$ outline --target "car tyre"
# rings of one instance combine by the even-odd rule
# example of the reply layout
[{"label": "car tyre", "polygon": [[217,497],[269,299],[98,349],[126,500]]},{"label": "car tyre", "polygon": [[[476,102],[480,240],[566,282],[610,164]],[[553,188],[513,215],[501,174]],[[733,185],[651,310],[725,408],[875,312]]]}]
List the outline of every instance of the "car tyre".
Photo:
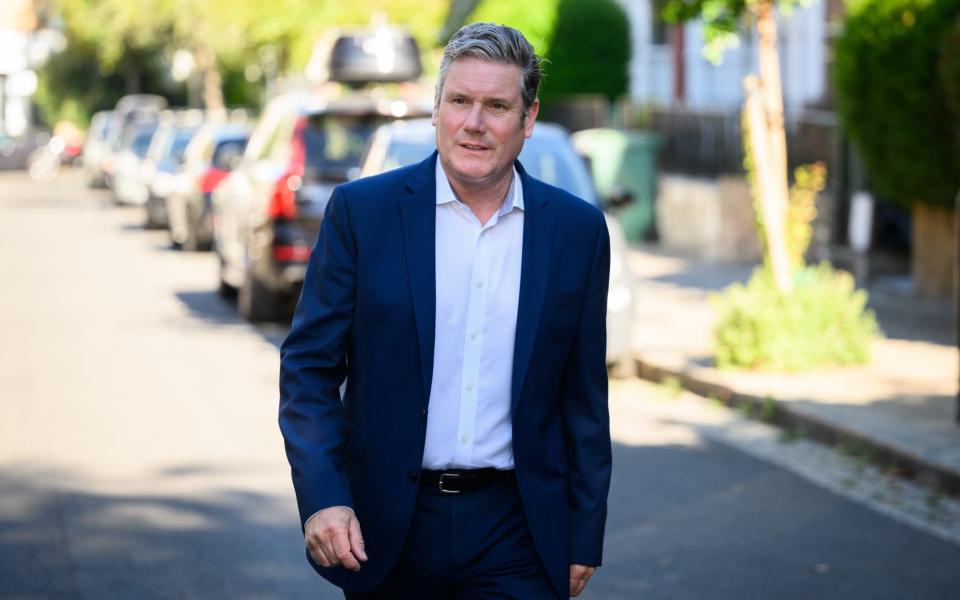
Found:
[{"label": "car tyre", "polygon": [[242,285],[238,291],[237,302],[239,312],[242,318],[251,322],[268,322],[280,320],[284,304],[282,295],[270,289],[261,282],[248,269]]}]

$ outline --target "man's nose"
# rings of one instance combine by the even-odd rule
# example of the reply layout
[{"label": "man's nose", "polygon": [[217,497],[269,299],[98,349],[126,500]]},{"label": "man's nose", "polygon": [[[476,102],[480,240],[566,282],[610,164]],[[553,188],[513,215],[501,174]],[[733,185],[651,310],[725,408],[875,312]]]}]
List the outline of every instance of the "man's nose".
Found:
[{"label": "man's nose", "polygon": [[472,105],[464,123],[464,127],[467,131],[481,133],[485,131],[483,104],[478,102],[477,102]]}]

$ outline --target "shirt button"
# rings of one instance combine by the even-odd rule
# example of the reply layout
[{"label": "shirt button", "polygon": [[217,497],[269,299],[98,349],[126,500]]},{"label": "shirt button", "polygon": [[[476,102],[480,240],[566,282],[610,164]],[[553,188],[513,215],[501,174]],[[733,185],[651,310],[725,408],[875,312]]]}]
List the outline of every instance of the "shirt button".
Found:
[{"label": "shirt button", "polygon": [[418,474],[414,471],[409,471],[407,475],[408,480],[412,483],[416,483],[418,479]]},{"label": "shirt button", "polygon": [[467,436],[463,436],[461,440],[463,444],[467,444],[469,442],[469,438]]},{"label": "shirt button", "polygon": [[465,388],[468,392],[472,391],[473,387],[473,385],[471,384],[467,384],[466,388]]},{"label": "shirt button", "polygon": [[472,340],[476,340],[478,333],[476,332],[474,332],[470,334],[471,341]]},{"label": "shirt button", "polygon": [[477,289],[478,288],[482,288],[484,284],[484,282],[480,281],[479,280],[476,284]]}]

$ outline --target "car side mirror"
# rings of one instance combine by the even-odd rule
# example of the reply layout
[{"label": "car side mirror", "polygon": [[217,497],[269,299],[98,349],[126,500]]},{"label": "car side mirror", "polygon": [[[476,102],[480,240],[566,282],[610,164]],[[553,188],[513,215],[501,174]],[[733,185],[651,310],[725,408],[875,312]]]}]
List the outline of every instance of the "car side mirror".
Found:
[{"label": "car side mirror", "polygon": [[612,189],[607,197],[607,205],[613,208],[622,208],[632,203],[634,199],[633,194],[630,190],[619,186],[617,186]]}]

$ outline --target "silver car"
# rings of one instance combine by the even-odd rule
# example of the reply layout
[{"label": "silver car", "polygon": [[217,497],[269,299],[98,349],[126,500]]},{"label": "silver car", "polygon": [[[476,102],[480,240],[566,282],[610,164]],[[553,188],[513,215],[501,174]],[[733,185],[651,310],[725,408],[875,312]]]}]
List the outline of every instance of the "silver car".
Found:
[{"label": "silver car", "polygon": [[[556,124],[537,122],[531,138],[525,142],[519,160],[531,176],[561,188],[595,205],[599,204],[592,180],[582,159],[576,153],[565,130]],[[622,363],[630,359],[630,338],[635,310],[633,279],[627,263],[628,245],[622,229],[616,220],[607,214],[606,218],[611,240],[611,262],[607,317],[607,364]],[[380,127],[375,131],[362,164],[361,176],[368,176],[421,161],[435,150],[435,130],[428,119],[414,119],[406,121],[397,121]]]}]

